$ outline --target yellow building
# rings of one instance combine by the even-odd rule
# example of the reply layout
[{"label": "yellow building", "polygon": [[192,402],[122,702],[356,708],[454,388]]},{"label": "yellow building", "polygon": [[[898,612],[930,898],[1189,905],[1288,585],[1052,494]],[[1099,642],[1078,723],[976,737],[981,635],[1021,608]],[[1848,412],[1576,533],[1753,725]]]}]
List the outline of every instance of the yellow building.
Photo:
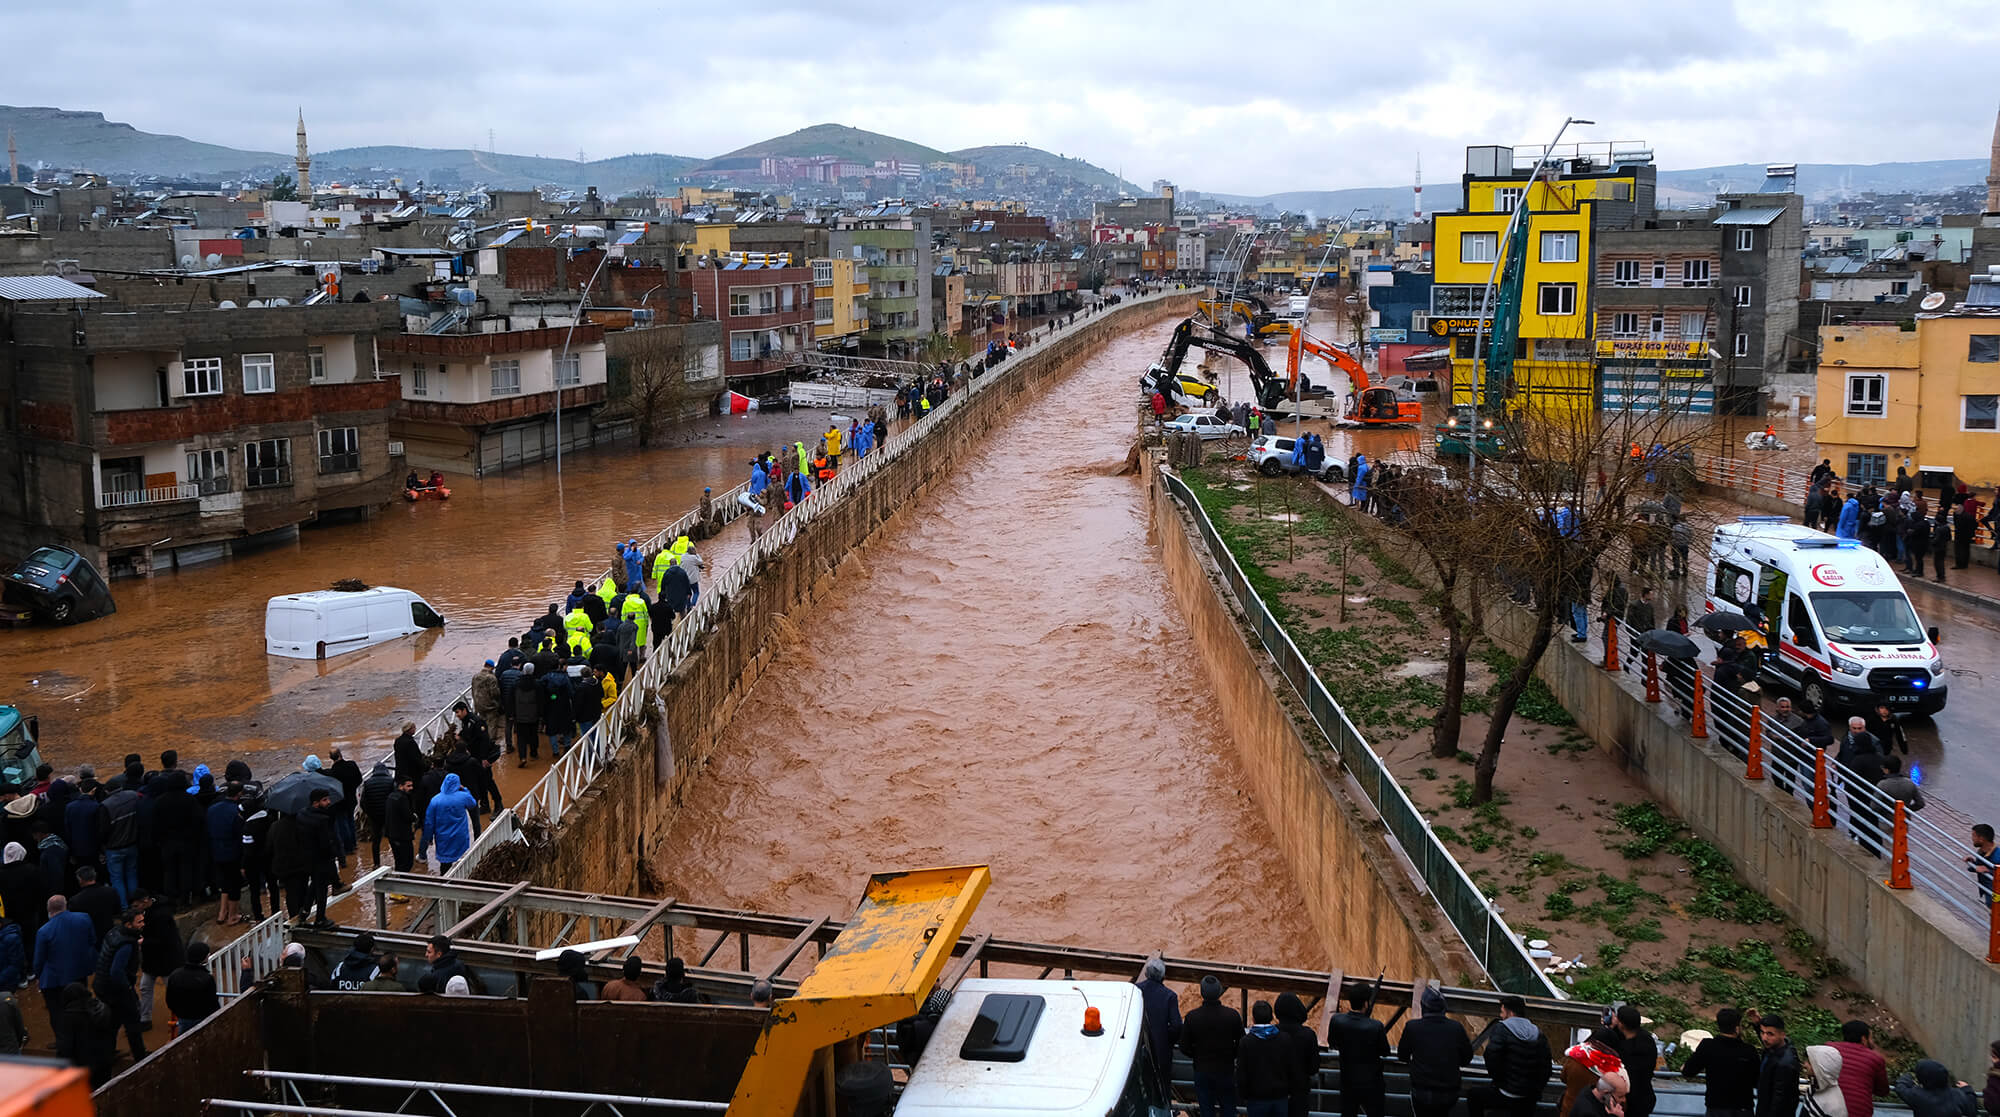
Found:
[{"label": "yellow building", "polygon": [[2000,485],[2000,299],[1994,306],[1918,315],[1910,329],[1902,323],[1851,323],[1820,328],[1817,439],[1821,453],[1852,484],[1893,479],[1898,468],[1952,475],[1979,489]]},{"label": "yellow building", "polygon": [[683,252],[690,257],[706,256],[717,260],[725,258],[731,250],[731,233],[735,227],[732,223],[717,224],[697,224],[686,227],[694,229],[694,239],[690,242],[683,242]]},{"label": "yellow building", "polygon": [[845,348],[854,346],[868,326],[867,300],[871,289],[866,265],[852,258],[833,257],[812,259],[815,342],[822,348]]},{"label": "yellow building", "polygon": [[[1578,158],[1552,183],[1545,176],[1527,197],[1529,226],[1510,407],[1592,411],[1598,407],[1590,306],[1595,230],[1626,225],[1642,182],[1649,206],[1653,167],[1648,163],[1596,169]],[[1495,268],[1514,209],[1522,204],[1530,163],[1516,171],[1512,148],[1469,147],[1468,172],[1464,178],[1465,209],[1435,215],[1432,310],[1426,325],[1430,336],[1453,347],[1453,402],[1472,404],[1476,380],[1473,356],[1486,283],[1498,278]]]}]

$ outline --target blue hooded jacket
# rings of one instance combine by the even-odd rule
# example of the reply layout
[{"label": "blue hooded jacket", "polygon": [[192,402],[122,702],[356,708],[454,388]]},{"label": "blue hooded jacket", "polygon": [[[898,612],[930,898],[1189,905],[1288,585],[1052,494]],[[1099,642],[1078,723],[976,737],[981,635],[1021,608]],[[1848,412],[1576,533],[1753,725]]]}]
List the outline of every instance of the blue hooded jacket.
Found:
[{"label": "blue hooded jacket", "polygon": [[625,583],[629,585],[643,582],[642,569],[642,561],[643,557],[637,547],[626,547],[623,557],[625,568]]},{"label": "blue hooded jacket", "polygon": [[433,797],[426,809],[423,828],[426,846],[434,845],[440,863],[454,863],[463,858],[471,843],[471,829],[469,813],[478,807],[474,797],[462,789],[461,781],[455,773],[444,777],[439,793]]},{"label": "blue hooded jacket", "polygon": [[1839,514],[1835,535],[1840,539],[1858,540],[1861,509],[1857,498],[1849,496],[1843,505]]},{"label": "blue hooded jacket", "polygon": [[748,491],[753,495],[762,493],[768,489],[770,483],[768,473],[765,469],[758,465],[753,464],[751,477],[748,483]]}]

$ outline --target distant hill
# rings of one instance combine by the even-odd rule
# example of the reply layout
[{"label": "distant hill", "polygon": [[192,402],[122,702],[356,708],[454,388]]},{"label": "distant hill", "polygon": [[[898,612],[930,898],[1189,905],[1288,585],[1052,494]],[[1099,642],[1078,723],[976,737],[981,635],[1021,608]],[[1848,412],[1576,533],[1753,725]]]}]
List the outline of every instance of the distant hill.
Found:
[{"label": "distant hill", "polygon": [[44,107],[0,106],[0,131],[13,130],[22,164],[32,166],[41,161],[63,168],[80,167],[109,175],[164,174],[216,175],[249,171],[289,162],[290,157],[274,152],[248,151],[194,141],[180,136],[143,132],[128,124],[107,121],[101,113]]},{"label": "distant hill", "polygon": [[864,163],[893,159],[923,163],[948,159],[945,152],[907,140],[838,124],[826,123],[811,126],[729,152],[701,165],[709,168],[727,161],[775,156],[804,156],[827,155]]},{"label": "distant hill", "polygon": [[983,175],[990,177],[1000,175],[1009,164],[1024,164],[1036,167],[1050,173],[1068,175],[1087,185],[1115,191],[1124,191],[1137,195],[1145,192],[1135,184],[1124,182],[1115,174],[1081,159],[1063,156],[1022,144],[1018,145],[994,145],[965,148],[950,152],[948,157],[956,161],[974,163]]},{"label": "distant hill", "polygon": [[[1867,193],[1935,192],[1983,182],[1988,168],[1985,160],[1965,159],[1875,164],[1798,164],[1797,190],[1809,201],[1824,202]],[[1412,206],[1412,192],[1409,186],[1298,191],[1259,196],[1206,194],[1231,205],[1268,205],[1285,212],[1311,212],[1320,217],[1341,216],[1359,206],[1372,215],[1404,217]],[[1718,193],[1758,191],[1764,180],[1766,165],[1761,162],[1658,172],[1663,204],[1690,206],[1701,205]],[[1448,182],[1424,185],[1425,212],[1456,210],[1462,194],[1456,178]]]},{"label": "distant hill", "polygon": [[609,196],[643,186],[662,186],[699,162],[692,157],[655,154],[637,154],[580,163],[575,160],[488,152],[475,149],[438,149],[392,146],[334,149],[314,156],[315,174],[322,181],[337,181],[344,177],[397,176],[410,186],[419,180],[433,186],[464,187],[480,185],[501,189],[527,189],[545,185],[576,187],[592,185]]}]

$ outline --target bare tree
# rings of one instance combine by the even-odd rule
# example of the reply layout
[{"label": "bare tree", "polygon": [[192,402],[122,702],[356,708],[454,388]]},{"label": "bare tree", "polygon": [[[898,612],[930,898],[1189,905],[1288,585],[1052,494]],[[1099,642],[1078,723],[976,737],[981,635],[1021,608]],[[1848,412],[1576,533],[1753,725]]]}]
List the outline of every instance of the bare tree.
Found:
[{"label": "bare tree", "polygon": [[[1498,532],[1495,521],[1506,514],[1490,504],[1472,500],[1470,487],[1438,483],[1420,469],[1403,471],[1383,493],[1393,499],[1402,532],[1425,563],[1435,588],[1425,599],[1447,635],[1446,673],[1437,717],[1433,725],[1431,752],[1437,758],[1451,758],[1459,752],[1463,705],[1471,647],[1483,630],[1485,595],[1492,589],[1485,577],[1496,557],[1492,543]],[[1390,470],[1402,468],[1390,462]]]},{"label": "bare tree", "polygon": [[699,361],[699,354],[688,351],[683,341],[683,329],[675,326],[658,326],[625,332],[630,339],[625,358],[630,384],[629,403],[633,410],[639,444],[647,447],[664,427],[683,421],[696,403],[706,392],[689,382],[690,361]]}]

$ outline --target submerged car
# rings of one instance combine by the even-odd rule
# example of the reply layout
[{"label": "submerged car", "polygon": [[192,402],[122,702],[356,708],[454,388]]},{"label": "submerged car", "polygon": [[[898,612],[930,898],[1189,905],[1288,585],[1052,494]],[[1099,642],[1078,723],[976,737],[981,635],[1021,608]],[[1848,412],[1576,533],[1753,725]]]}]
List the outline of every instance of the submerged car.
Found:
[{"label": "submerged car", "polygon": [[1192,412],[1167,421],[1163,425],[1163,429],[1168,432],[1194,433],[1204,440],[1225,438],[1246,435],[1245,429],[1228,419],[1213,412]]},{"label": "submerged car", "polygon": [[77,552],[61,546],[45,546],[37,549],[7,574],[0,588],[0,600],[26,609],[37,619],[56,624],[70,624],[115,613],[116,606],[106,582],[89,561]]}]

